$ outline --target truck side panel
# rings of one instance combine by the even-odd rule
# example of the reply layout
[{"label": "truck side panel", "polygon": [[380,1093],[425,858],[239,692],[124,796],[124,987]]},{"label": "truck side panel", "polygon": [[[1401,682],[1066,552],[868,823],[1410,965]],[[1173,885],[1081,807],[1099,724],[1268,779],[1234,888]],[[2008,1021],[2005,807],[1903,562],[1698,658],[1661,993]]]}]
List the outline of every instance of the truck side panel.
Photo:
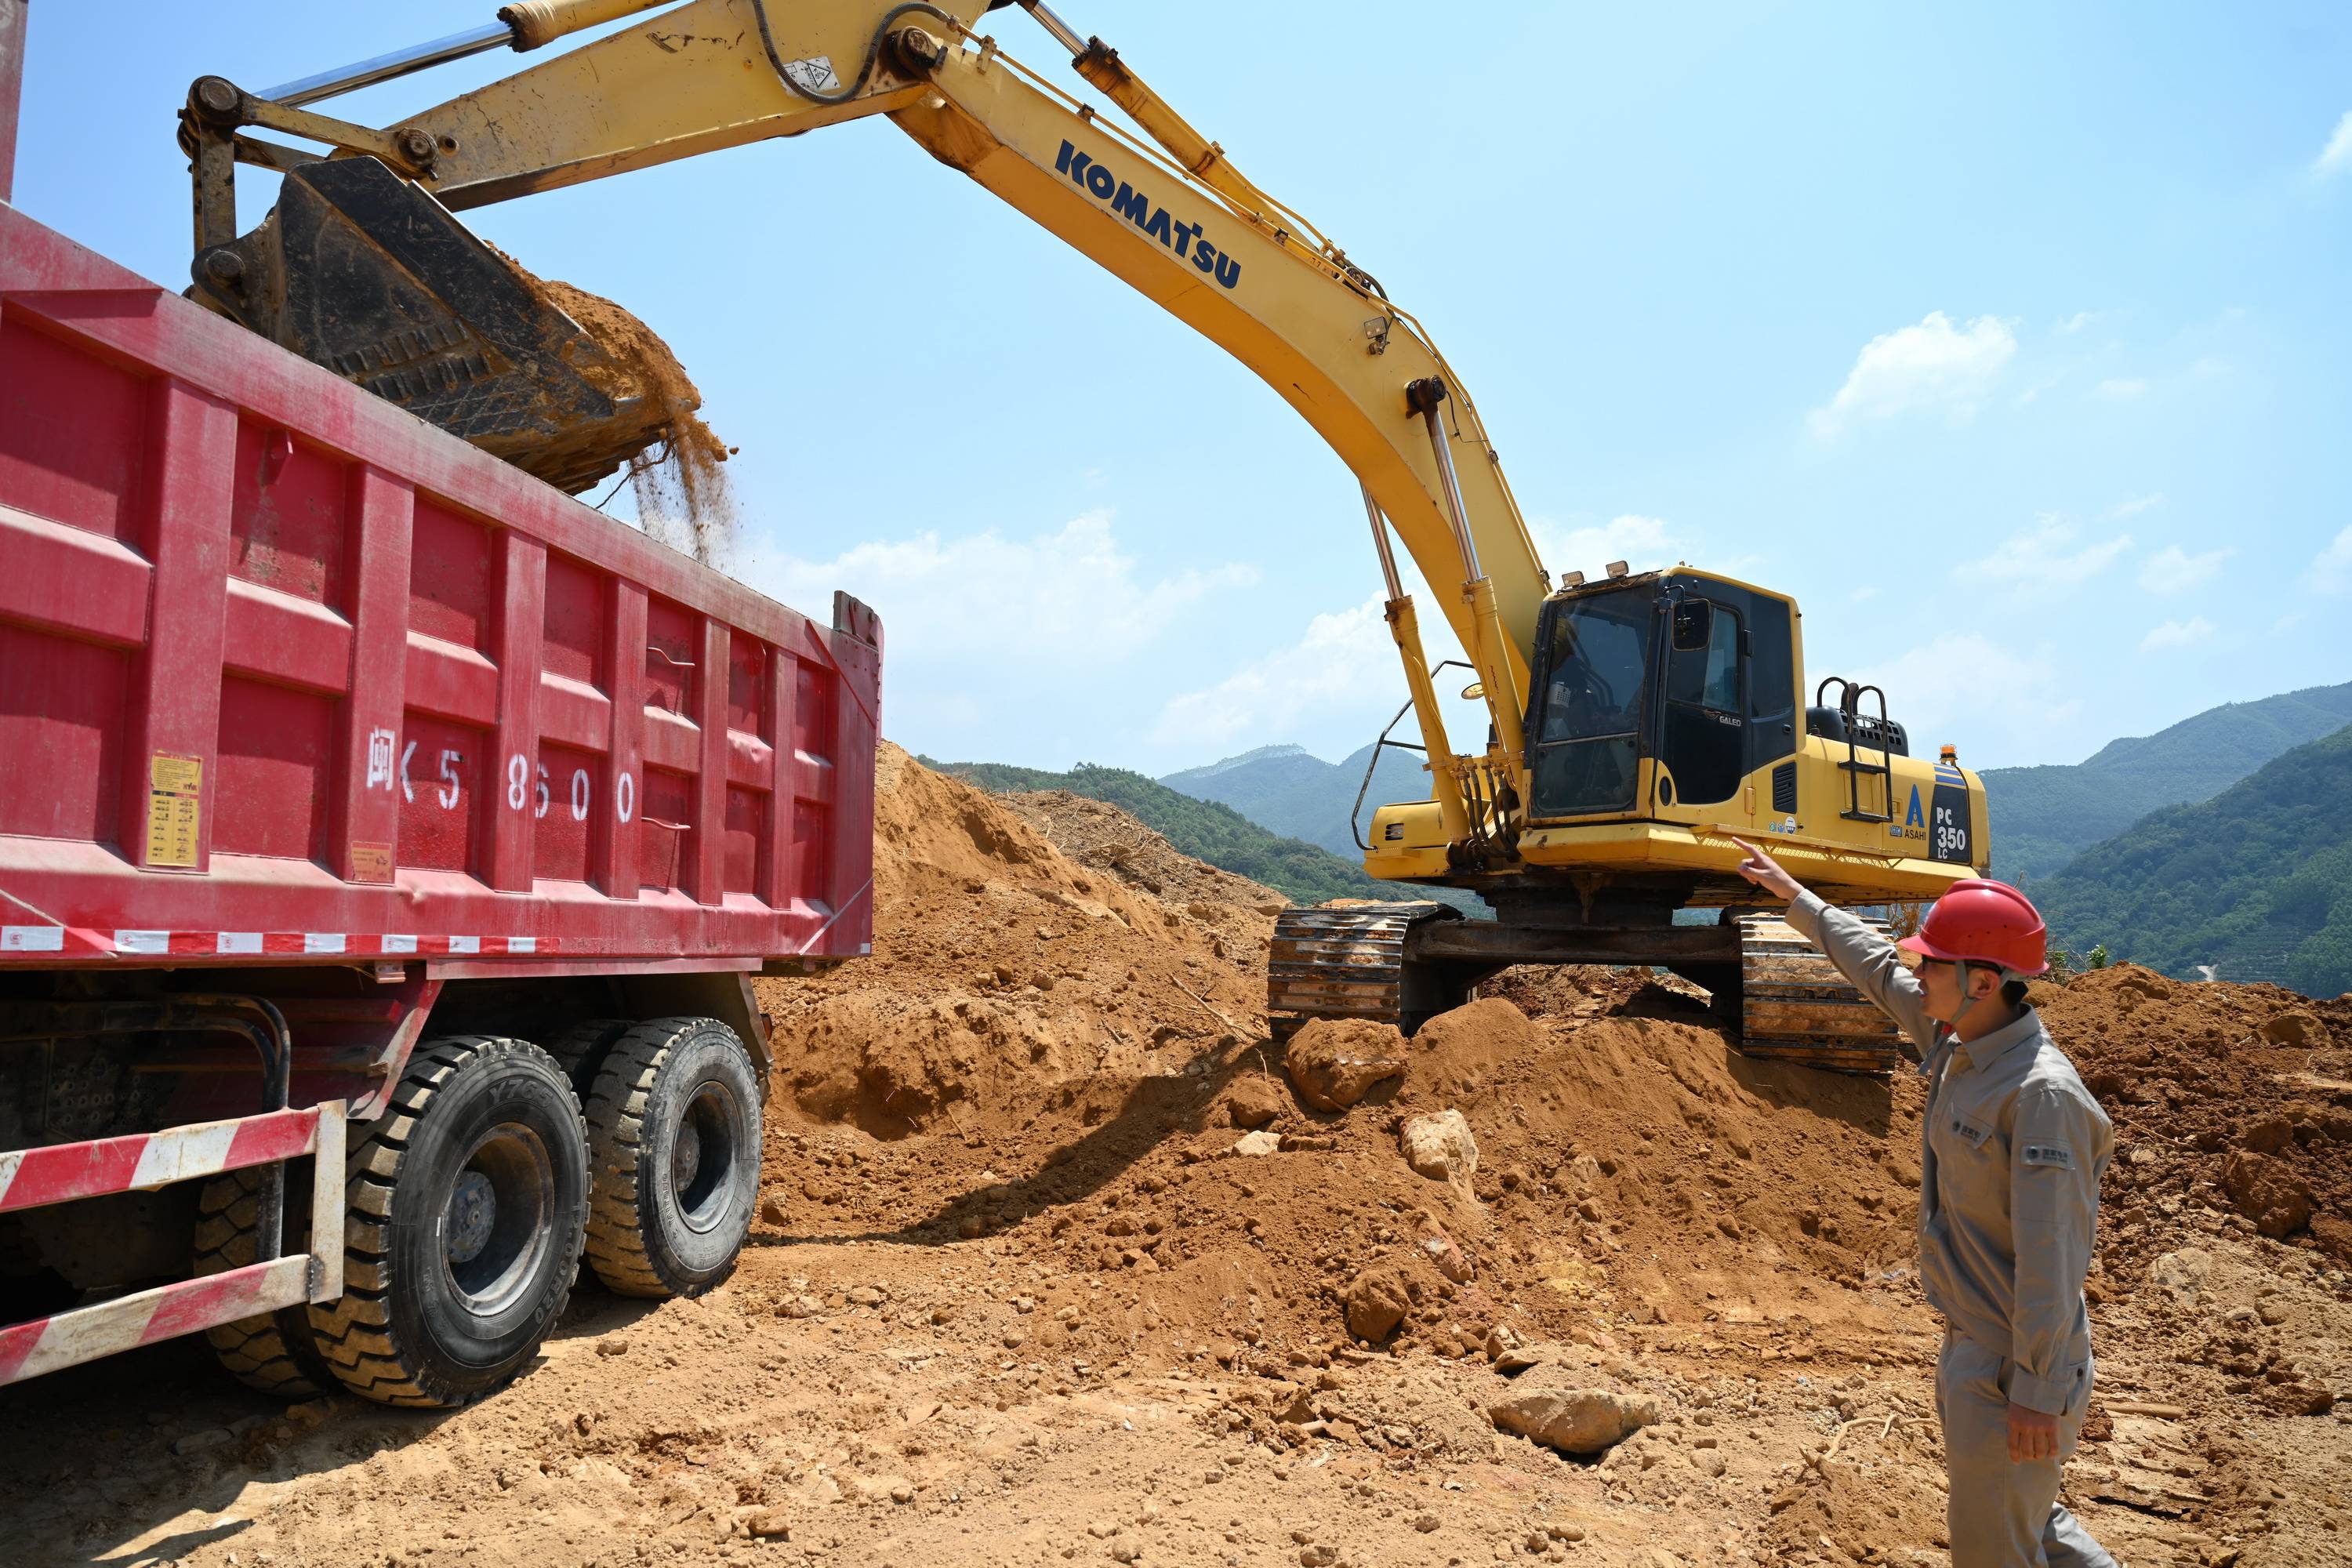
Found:
[{"label": "truck side panel", "polygon": [[878,706],[880,628],[866,607],[844,597],[824,628],[15,214],[0,209],[0,966],[457,957],[514,962],[845,957],[869,946],[872,761]]}]

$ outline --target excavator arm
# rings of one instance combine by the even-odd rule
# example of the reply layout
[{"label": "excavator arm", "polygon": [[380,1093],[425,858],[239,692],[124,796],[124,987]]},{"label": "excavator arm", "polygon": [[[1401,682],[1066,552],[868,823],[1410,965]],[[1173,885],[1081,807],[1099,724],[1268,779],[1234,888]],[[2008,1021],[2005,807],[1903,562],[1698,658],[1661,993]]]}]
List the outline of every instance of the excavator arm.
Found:
[{"label": "excavator arm", "polygon": [[[216,220],[234,205],[205,187],[237,161],[289,168],[291,154],[247,137],[250,126],[277,129],[375,157],[445,209],[459,210],[866,116],[884,115],[939,161],[972,179],[1231,353],[1298,412],[1360,480],[1387,581],[1390,617],[1406,668],[1450,843],[1506,846],[1526,788],[1523,726],[1530,649],[1549,583],[1473,402],[1421,327],[1338,247],[1254,184],[1097,39],[1081,39],[1041,4],[1021,0],[1094,83],[1142,129],[1134,135],[1013,59],[975,29],[982,1],[691,0],[381,130],[344,125],[300,107],[339,89],[335,74],[256,96],[208,77],[194,88],[184,134],[197,164],[200,292],[222,272],[246,295],[256,289],[247,253],[215,267],[206,258],[239,244]],[[1475,663],[1495,733],[1484,757],[1456,758],[1447,743],[1410,602],[1394,572],[1382,517],[1435,591],[1449,626]],[[650,8],[640,0],[541,0],[500,12],[517,48]]]}]

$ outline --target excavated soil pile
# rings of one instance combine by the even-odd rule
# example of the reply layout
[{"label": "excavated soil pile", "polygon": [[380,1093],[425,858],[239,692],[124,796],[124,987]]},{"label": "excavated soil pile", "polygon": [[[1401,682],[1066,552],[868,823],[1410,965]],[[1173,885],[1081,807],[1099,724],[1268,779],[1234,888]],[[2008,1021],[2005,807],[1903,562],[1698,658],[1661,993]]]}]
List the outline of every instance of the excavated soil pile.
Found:
[{"label": "excavated soil pile", "polygon": [[1044,835],[1066,856],[1085,866],[1109,873],[1129,886],[1184,909],[1189,914],[1221,930],[1238,914],[1246,931],[1225,931],[1227,936],[1263,936],[1262,917],[1276,916],[1289,902],[1279,891],[1182,855],[1168,840],[1118,806],[1064,790],[1002,794],[993,797]]},{"label": "excavated soil pile", "polygon": [[[877,770],[875,954],[821,980],[761,983],[761,1004],[777,1019],[778,1101],[820,1121],[845,1120],[884,1139],[936,1130],[992,1141],[1053,1110],[1079,1129],[1101,1121],[1138,1091],[1162,1095],[1189,1065],[1196,1080],[1211,1058],[1264,1032],[1260,968],[1271,925],[1262,889],[1233,878],[1250,906],[1195,898],[1175,905],[1066,858],[1046,837],[986,793],[925,769],[887,744]],[[941,1184],[919,1183],[899,1197],[920,1196]]]},{"label": "excavated soil pile", "polygon": [[[0,1392],[1,1502],[26,1562],[635,1567],[647,1563],[1058,1568],[1066,1563],[1376,1568],[1529,1561],[1654,1567],[1945,1564],[1943,1467],[1930,1383],[1940,1331],[1914,1276],[1919,1088],[1741,1058],[1693,988],[1637,970],[1512,970],[1407,1042],[1383,1027],[1311,1026],[1278,1047],[1260,1012],[1270,899],[1246,883],[1167,862],[1141,827],[1056,797],[1006,803],[887,750],[877,773],[876,952],[824,976],[757,983],[776,1028],[761,1215],[736,1276],[707,1297],[652,1306],[583,1287],[538,1365],[496,1398],[446,1415],[382,1410],[344,1399],[283,1407],[227,1384],[188,1341]],[[2091,1288],[2100,1386],[2065,1499],[2134,1568],[2315,1568],[2342,1562],[2352,1530],[2352,1282],[2305,1229],[2265,1237],[2228,1191],[2230,1161],[2255,1153],[2334,1213],[2337,1047],[2282,1037],[2301,1014],[2341,1039],[2352,1016],[2255,987],[2159,994],[2154,977],[2122,970],[2078,982],[2044,1005],[2116,1113],[2120,1139]]]},{"label": "excavated soil pile", "polygon": [[2126,963],[2082,975],[2063,987],[2037,987],[2044,1020],[2116,1122],[2118,1140],[2140,1145],[2111,1170],[2106,1187],[2115,1219],[2123,1226],[2147,1222],[2142,1208],[2215,1194],[2265,1235],[2352,1260],[2352,996],[2321,1005],[2271,984],[2184,984]]}]

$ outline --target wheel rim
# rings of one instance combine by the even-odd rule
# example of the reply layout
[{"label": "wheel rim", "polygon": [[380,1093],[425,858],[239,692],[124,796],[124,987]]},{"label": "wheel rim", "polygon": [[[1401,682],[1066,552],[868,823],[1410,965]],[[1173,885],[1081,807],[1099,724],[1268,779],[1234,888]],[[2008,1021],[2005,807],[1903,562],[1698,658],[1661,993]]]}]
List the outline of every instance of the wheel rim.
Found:
[{"label": "wheel rim", "polygon": [[743,1154],[740,1145],[739,1100],[726,1083],[708,1079],[699,1084],[683,1110],[674,1136],[670,1163],[671,1187],[677,1208],[687,1227],[698,1233],[710,1233],[727,1217],[733,1201],[734,1175]]},{"label": "wheel rim", "polygon": [[521,1123],[507,1122],[490,1128],[470,1152],[452,1184],[442,1225],[443,1261],[455,1296],[476,1316],[494,1316],[527,1295],[551,1245],[554,1182],[552,1160],[538,1133]]}]

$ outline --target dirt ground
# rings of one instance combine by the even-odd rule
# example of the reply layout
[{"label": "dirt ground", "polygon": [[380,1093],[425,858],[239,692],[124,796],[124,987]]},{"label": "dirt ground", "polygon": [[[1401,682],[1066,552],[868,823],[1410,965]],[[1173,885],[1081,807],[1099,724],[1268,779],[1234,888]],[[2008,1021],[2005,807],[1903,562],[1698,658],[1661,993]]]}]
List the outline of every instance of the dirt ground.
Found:
[{"label": "dirt ground", "polygon": [[[1937,1330],[1914,1277],[1919,1088],[1740,1058],[1686,986],[1632,970],[1513,971],[1410,1042],[1371,1042],[1403,1063],[1346,1111],[1314,1112],[1293,1092],[1258,1004],[1275,894],[1181,858],[1138,824],[1059,796],[999,802],[891,752],[880,773],[876,954],[816,979],[761,983],[776,1029],[763,1214],[738,1274],[706,1298],[648,1307],[583,1284],[541,1360],[505,1392],[460,1412],[418,1415],[333,1398],[288,1409],[228,1384],[186,1340],[0,1393],[0,1559],[30,1563],[376,1564],[1299,1564],[1945,1563],[1941,1459],[1930,1392]],[[2118,1124],[2092,1286],[2100,1384],[2067,1500],[2126,1564],[2335,1564],[2352,1552],[2352,999],[2317,1004],[2270,987],[2184,986],[2126,966],[2042,990],[2046,1015]],[[1659,1419],[1595,1458],[1573,1458],[1496,1429],[1486,1407],[1540,1378],[1654,1400]],[[1458,1110],[1476,1143],[1475,1165],[1424,1177],[1400,1152],[1401,1125]]]}]

